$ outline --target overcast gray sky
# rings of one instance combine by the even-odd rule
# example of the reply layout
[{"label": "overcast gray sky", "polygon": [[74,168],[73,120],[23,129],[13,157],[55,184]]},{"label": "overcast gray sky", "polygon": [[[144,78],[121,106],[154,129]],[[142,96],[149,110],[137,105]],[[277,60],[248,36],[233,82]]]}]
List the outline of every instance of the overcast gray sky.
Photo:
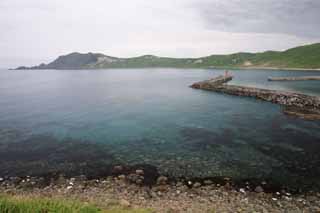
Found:
[{"label": "overcast gray sky", "polygon": [[243,51],[283,50],[295,46],[320,41],[320,0],[155,0],[63,0],[0,0],[0,7],[0,67],[14,67],[20,65],[35,65],[43,62],[48,63],[59,55],[74,52],[99,52],[118,57],[128,57],[149,54],[177,57],[195,57],[213,54],[229,53]]}]

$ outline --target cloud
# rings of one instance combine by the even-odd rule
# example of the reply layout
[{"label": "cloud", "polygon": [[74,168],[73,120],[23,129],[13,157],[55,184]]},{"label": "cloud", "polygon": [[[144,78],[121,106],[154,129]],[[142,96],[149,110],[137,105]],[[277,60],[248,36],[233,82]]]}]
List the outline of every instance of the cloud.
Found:
[{"label": "cloud", "polygon": [[230,0],[226,1],[216,0],[201,0],[197,3],[194,3],[194,7],[197,8],[199,14],[205,21],[207,27],[211,29],[229,32],[238,32],[271,33],[275,33],[286,34],[305,37],[320,37],[320,1],[316,0],[235,0]]},{"label": "cloud", "polygon": [[159,1],[141,0],[49,0],[0,0],[0,24],[1,28],[0,39],[0,67],[13,67],[21,65],[34,65],[43,62],[50,62],[58,56],[72,52],[99,52],[120,57],[129,57],[146,54],[176,57],[194,57],[243,51],[262,51],[270,49],[281,50],[307,43],[315,42],[320,40],[319,31],[319,1],[300,0],[295,1],[281,0],[261,0],[257,1],[249,0],[163,0]]}]

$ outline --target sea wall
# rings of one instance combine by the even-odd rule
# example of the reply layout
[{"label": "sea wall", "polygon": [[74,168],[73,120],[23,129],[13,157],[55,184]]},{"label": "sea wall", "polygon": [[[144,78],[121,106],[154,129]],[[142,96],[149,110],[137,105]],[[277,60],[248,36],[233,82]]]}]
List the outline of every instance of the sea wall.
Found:
[{"label": "sea wall", "polygon": [[271,81],[300,81],[315,80],[320,80],[320,76],[298,76],[294,77],[269,77],[268,80]]},{"label": "sea wall", "polygon": [[312,96],[298,93],[289,92],[274,90],[265,89],[250,87],[243,86],[229,85],[222,83],[220,84],[214,81],[211,84],[210,81],[205,81],[201,82],[198,82],[190,86],[193,88],[198,89],[208,90],[216,92],[228,94],[232,95],[241,96],[251,97],[262,100],[267,101],[285,106],[293,107],[301,110],[301,109],[309,115],[313,113],[319,115],[320,113],[320,97],[316,96]]},{"label": "sea wall", "polygon": [[191,86],[192,88],[199,89],[204,89],[212,87],[215,87],[221,85],[230,81],[233,79],[233,76],[226,75],[228,76],[220,76],[207,80],[195,83]]}]

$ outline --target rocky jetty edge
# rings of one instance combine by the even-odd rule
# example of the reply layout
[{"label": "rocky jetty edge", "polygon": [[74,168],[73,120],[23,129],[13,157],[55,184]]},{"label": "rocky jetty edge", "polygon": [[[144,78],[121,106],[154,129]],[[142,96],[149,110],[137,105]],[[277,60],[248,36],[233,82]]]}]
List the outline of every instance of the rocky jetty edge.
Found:
[{"label": "rocky jetty edge", "polygon": [[195,83],[191,85],[192,88],[206,90],[238,96],[253,97],[257,99],[274,103],[283,106],[283,111],[285,114],[303,118],[307,120],[320,120],[320,97],[314,96],[298,93],[290,92],[275,90],[264,89],[251,87],[231,85],[225,84],[232,80],[234,76],[225,75],[221,76],[207,80]]}]

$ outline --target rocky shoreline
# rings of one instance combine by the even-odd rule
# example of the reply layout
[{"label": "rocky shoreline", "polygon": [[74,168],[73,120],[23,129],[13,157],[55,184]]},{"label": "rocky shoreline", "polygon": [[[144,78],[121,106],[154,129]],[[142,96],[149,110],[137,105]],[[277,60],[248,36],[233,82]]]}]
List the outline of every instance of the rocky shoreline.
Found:
[{"label": "rocky shoreline", "polygon": [[98,182],[102,179],[120,179],[132,184],[143,187],[156,187],[161,191],[164,186],[168,187],[170,185],[183,185],[191,189],[209,185],[222,186],[231,189],[231,188],[240,191],[244,190],[252,192],[263,192],[271,194],[281,192],[279,191],[295,194],[302,194],[301,191],[283,186],[277,185],[271,182],[264,180],[259,180],[255,179],[249,180],[235,180],[229,177],[187,178],[184,177],[178,178],[158,174],[153,174],[146,170],[142,169],[142,167],[136,167],[141,169],[131,170],[129,172],[122,166],[115,166],[113,175],[104,176],[92,178],[85,175],[71,176],[67,176],[63,174],[58,175],[34,176],[26,176],[22,177],[16,176],[6,176],[0,177],[0,187],[4,188],[8,187],[20,189],[43,188],[56,185],[63,185],[67,183],[71,183],[71,187],[73,181],[81,182],[85,185],[93,181]]},{"label": "rocky shoreline", "polygon": [[119,165],[114,167],[114,175],[110,176],[93,179],[89,179],[83,175],[68,178],[62,175],[49,179],[45,177],[0,177],[0,190],[1,194],[38,196],[53,198],[70,198],[77,199],[81,201],[94,203],[100,206],[105,207],[116,204],[128,208],[147,208],[152,209],[156,212],[262,212],[281,212],[285,211],[294,212],[320,212],[320,193],[315,192],[311,192],[304,194],[293,194],[283,189],[278,191],[268,192],[264,189],[269,185],[264,180],[258,185],[254,187],[248,182],[241,187],[234,184],[230,178],[223,178],[224,182],[217,183],[209,179],[200,181],[192,180],[173,180],[165,176],[150,177],[156,182],[148,181],[148,171],[137,168],[128,172],[124,167]]}]

